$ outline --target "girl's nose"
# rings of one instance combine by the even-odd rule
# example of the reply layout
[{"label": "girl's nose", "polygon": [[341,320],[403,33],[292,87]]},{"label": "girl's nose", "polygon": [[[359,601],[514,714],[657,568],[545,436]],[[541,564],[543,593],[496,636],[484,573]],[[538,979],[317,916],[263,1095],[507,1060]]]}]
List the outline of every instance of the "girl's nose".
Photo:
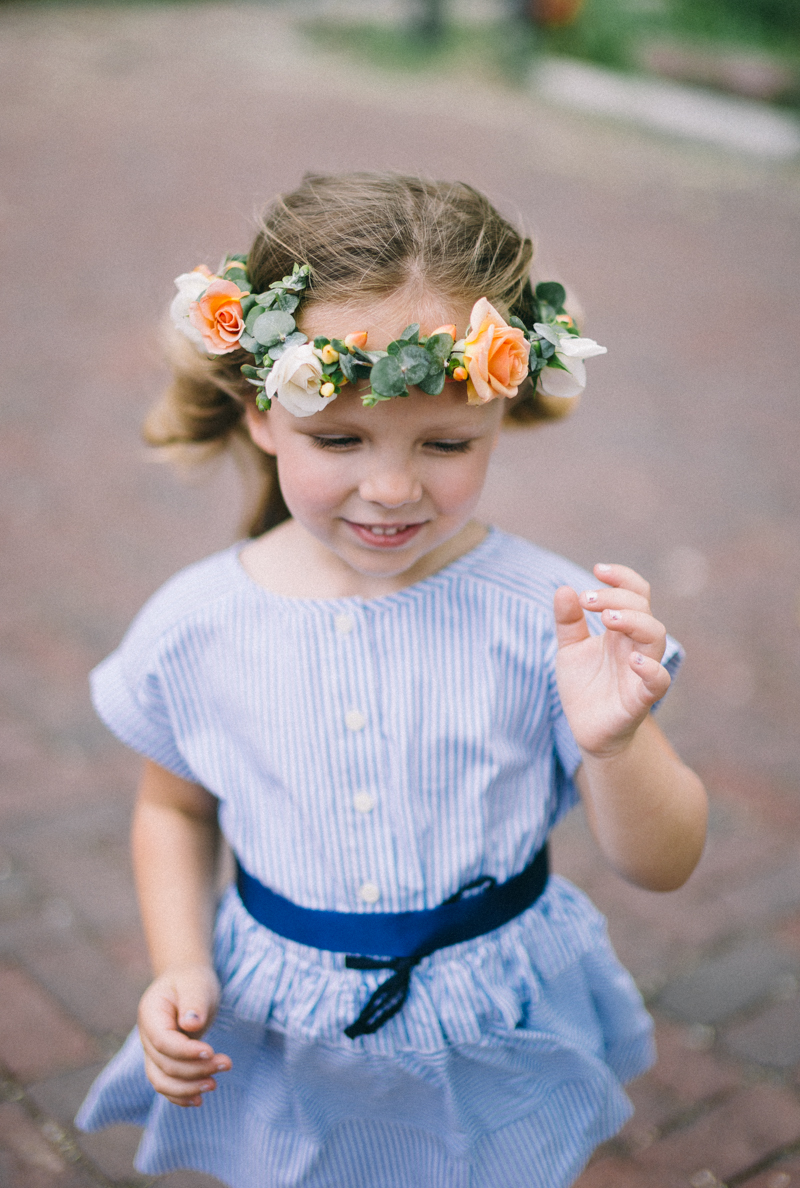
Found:
[{"label": "girl's nose", "polygon": [[422,496],[422,484],[412,471],[401,468],[382,467],[378,465],[363,479],[359,487],[359,495],[367,502],[376,503],[388,508],[397,508],[406,504],[418,502]]}]

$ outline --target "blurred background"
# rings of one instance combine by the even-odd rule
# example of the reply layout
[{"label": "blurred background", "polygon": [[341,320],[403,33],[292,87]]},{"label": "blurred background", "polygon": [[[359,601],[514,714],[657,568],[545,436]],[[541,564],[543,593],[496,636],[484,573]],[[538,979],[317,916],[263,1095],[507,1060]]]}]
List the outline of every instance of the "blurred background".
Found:
[{"label": "blurred background", "polygon": [[[539,276],[563,279],[581,299],[587,332],[610,350],[592,363],[584,404],[568,423],[504,435],[484,499],[484,517],[583,563],[623,560],[652,580],[655,610],[687,648],[688,661],[660,713],[670,739],[707,782],[714,806],[707,854],[685,889],[664,897],[629,888],[601,864],[577,812],[558,831],[555,862],[608,912],[613,939],[658,1018],[660,1064],[632,1088],[638,1112],[621,1137],[598,1152],[580,1188],[783,1188],[800,1183],[800,557],[797,376],[800,197],[800,8],[795,0],[434,0],[271,3],[0,4],[0,226],[4,286],[0,426],[0,763],[0,1065],[0,1184],[9,1188],[81,1188],[146,1182],[132,1170],[133,1128],[77,1137],[69,1122],[93,1076],[130,1028],[148,973],[131,883],[126,834],[139,763],[96,722],[87,697],[87,671],[114,646],[143,600],[176,569],[235,540],[246,504],[232,466],[183,478],[146,456],[138,426],[165,379],[157,334],[178,273],[249,246],[255,211],[310,170],[391,169],[471,182],[537,239]],[[201,1188],[212,1181],[193,1172],[162,1178],[170,1188]]]}]

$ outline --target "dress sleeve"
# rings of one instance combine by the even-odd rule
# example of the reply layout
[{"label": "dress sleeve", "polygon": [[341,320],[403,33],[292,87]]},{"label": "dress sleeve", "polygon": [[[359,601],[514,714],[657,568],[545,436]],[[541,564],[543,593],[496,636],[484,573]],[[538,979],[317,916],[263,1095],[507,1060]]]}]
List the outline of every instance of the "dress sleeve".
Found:
[{"label": "dress sleeve", "polygon": [[[556,821],[578,802],[579,795],[573,778],[581,762],[581,755],[563,710],[555,681],[555,656],[556,648],[554,639],[551,668],[552,696],[552,724],[556,763],[555,775],[557,798]],[[668,634],[662,663],[673,680],[684,658],[682,646]],[[601,634],[604,630],[599,614],[590,613],[585,616],[591,634]],[[658,709],[663,698],[652,707],[652,712]]]},{"label": "dress sleeve", "polygon": [[136,620],[119,647],[93,670],[90,676],[92,700],[97,713],[106,726],[127,746],[183,778],[195,782],[196,778],[181,752],[177,727],[166,696],[157,645]]}]

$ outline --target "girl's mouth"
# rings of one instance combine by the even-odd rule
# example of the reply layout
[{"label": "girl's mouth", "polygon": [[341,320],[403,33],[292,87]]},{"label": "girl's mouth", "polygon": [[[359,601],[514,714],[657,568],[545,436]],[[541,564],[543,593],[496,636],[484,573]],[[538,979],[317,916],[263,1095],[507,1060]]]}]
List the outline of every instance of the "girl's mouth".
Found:
[{"label": "girl's mouth", "polygon": [[409,542],[419,531],[423,527],[423,523],[403,524],[364,524],[351,521],[345,521],[361,541],[374,548],[385,549],[397,548]]}]

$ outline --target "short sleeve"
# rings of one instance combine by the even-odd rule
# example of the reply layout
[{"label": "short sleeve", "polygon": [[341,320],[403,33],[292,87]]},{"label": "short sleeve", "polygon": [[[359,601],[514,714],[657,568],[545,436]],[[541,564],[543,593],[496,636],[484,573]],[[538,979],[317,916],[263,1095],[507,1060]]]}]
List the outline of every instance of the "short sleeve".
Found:
[{"label": "short sleeve", "polygon": [[164,695],[157,654],[146,656],[137,638],[137,632],[133,629],[118,648],[91,672],[90,679],[92,700],[97,713],[106,726],[127,746],[183,778],[194,782],[196,778],[180,751],[172,718]]},{"label": "short sleeve", "polygon": [[[554,641],[551,672],[552,688],[552,724],[556,763],[556,782],[557,806],[556,821],[578,802],[579,795],[573,779],[582,761],[580,751],[565,716],[555,683],[555,645]],[[684,652],[680,644],[668,635],[662,663],[673,681],[684,658]],[[604,629],[599,615],[587,614],[587,623],[592,634],[601,634]],[[652,708],[651,712],[657,710],[662,701],[658,701]]]}]

